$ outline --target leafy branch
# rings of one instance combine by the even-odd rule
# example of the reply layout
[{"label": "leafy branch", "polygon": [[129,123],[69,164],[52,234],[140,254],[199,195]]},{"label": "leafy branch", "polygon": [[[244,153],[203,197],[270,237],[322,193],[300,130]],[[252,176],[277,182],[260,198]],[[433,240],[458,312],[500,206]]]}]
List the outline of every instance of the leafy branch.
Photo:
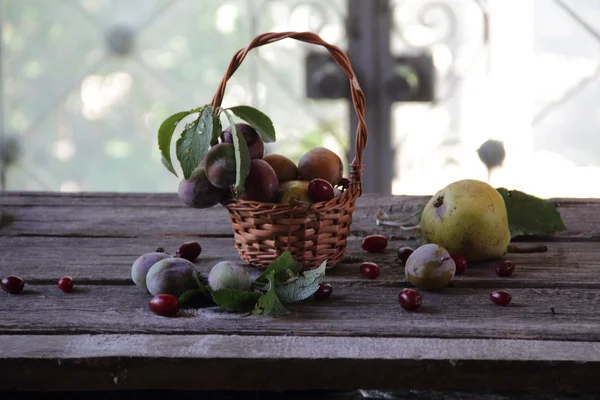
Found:
[{"label": "leafy branch", "polygon": [[212,146],[218,143],[222,128],[220,118],[221,112],[225,114],[231,126],[236,162],[236,192],[238,199],[244,191],[243,183],[249,172],[250,159],[247,144],[240,132],[236,129],[232,114],[245,121],[257,131],[265,143],[274,142],[276,138],[275,130],[272,122],[268,116],[255,108],[248,106],[239,106],[226,109],[220,107],[216,109],[209,104],[192,110],[178,112],[165,119],[161,124],[158,130],[158,144],[161,155],[161,160],[166,169],[177,176],[171,157],[171,146],[174,133],[180,122],[187,117],[197,114],[196,120],[185,125],[176,143],[176,155],[183,173],[183,178],[188,180],[194,169],[200,165],[206,154]]},{"label": "leafy branch", "polygon": [[285,251],[281,256],[268,266],[262,274],[251,283],[251,289],[247,290],[224,289],[214,290],[197,278],[198,289],[189,290],[179,297],[179,301],[184,308],[196,308],[205,306],[216,305],[224,309],[240,312],[249,312],[253,315],[260,315],[274,317],[289,313],[286,304],[298,302],[307,299],[317,291],[326,273],[326,260],[318,268],[301,272],[302,265],[294,260],[289,251]]}]

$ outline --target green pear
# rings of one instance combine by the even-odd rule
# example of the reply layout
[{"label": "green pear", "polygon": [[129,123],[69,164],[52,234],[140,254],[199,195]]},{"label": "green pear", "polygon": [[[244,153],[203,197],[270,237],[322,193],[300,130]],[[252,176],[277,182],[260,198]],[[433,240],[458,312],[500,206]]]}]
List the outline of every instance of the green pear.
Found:
[{"label": "green pear", "polygon": [[501,195],[490,185],[481,181],[469,179],[465,179],[450,184],[435,194],[429,201],[423,211],[420,225],[425,242],[438,244],[443,247],[453,256],[463,256],[470,262],[499,258],[505,255],[511,238],[509,230],[506,205]]},{"label": "green pear", "polygon": [[282,183],[279,188],[278,199],[278,203],[283,204],[292,204],[296,201],[311,204],[312,202],[308,194],[308,188],[309,182],[300,180],[294,180]]}]

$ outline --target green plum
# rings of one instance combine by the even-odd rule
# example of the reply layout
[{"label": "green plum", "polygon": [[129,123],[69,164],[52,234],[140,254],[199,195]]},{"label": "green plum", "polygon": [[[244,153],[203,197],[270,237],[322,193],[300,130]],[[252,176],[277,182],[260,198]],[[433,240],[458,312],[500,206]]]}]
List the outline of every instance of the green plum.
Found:
[{"label": "green plum", "polygon": [[172,257],[166,253],[160,252],[150,252],[152,253],[147,253],[137,258],[132,265],[131,272],[131,276],[134,283],[145,290],[147,290],[146,282],[146,278],[149,270],[154,264],[161,260]]},{"label": "green plum", "polygon": [[456,268],[455,263],[446,249],[436,244],[426,244],[417,248],[408,258],[405,265],[405,273],[408,280],[417,287],[427,290],[436,290],[441,289],[450,283],[455,274]]},{"label": "green plum", "polygon": [[222,289],[226,289],[249,290],[251,286],[251,280],[249,275],[245,268],[231,261],[221,261],[212,268],[208,276],[208,280],[210,288],[215,291]]}]

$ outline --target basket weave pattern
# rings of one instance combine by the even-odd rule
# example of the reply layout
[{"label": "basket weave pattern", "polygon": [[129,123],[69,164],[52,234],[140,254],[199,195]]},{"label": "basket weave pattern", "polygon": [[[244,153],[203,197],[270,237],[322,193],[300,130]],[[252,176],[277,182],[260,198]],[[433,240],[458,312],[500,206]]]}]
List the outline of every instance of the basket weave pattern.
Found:
[{"label": "basket weave pattern", "polygon": [[260,34],[246,47],[240,50],[234,55],[214,97],[211,104],[216,108],[221,106],[227,82],[240,65],[251,49],[289,38],[325,47],[349,79],[352,101],[358,120],[355,148],[355,157],[350,166],[350,183],[341,195],[327,202],[316,203],[307,207],[301,204],[294,205],[266,203],[242,200],[229,200],[223,204],[228,210],[233,229],[236,249],[243,260],[257,267],[265,268],[286,250],[290,251],[294,259],[302,264],[306,270],[318,267],[323,261],[327,260],[327,267],[331,268],[338,264],[344,255],[349,234],[356,200],[362,194],[362,155],[367,142],[368,133],[364,117],[365,107],[365,98],[348,58],[342,50],[322,40],[318,35],[308,32],[281,32]]}]

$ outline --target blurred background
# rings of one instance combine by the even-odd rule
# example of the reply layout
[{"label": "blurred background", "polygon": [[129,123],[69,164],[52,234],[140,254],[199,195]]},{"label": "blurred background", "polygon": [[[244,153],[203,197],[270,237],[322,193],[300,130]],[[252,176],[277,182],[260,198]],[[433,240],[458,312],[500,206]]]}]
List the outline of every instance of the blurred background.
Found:
[{"label": "blurred background", "polygon": [[[1,37],[0,42],[0,188],[4,190],[143,192],[176,192],[178,180],[161,165],[156,136],[160,122],[171,114],[209,103],[233,54],[261,32],[307,29],[347,51],[367,97],[367,120],[370,136],[365,157],[365,191],[400,194],[430,194],[456,179],[473,178],[544,197],[600,197],[600,25],[600,0],[192,0],[0,0]],[[307,149],[321,145],[336,151],[346,162],[352,159],[355,121],[348,95],[348,81],[320,48],[288,39],[253,51],[229,82],[223,106],[246,104],[259,108],[273,119],[279,139],[266,150],[281,153],[297,161]]]}]

